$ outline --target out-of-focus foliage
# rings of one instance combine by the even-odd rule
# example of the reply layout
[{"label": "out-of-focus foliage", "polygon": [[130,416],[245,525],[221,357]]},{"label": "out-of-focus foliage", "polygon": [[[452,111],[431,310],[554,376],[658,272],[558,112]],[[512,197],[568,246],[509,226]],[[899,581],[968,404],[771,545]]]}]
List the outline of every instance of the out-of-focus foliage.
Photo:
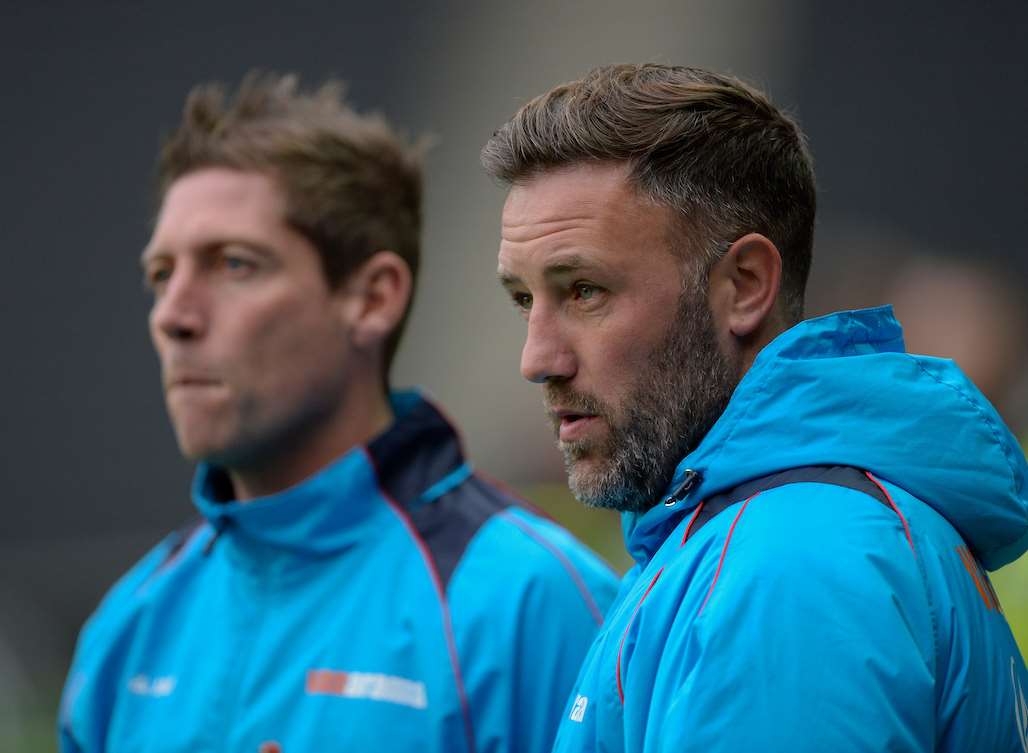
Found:
[{"label": "out-of-focus foliage", "polygon": [[[1023,657],[1028,657],[1028,553],[1016,561],[994,573],[990,577],[1008,621],[1014,634]],[[1028,446],[1023,440],[1021,446]]]},{"label": "out-of-focus foliage", "polygon": [[1028,554],[1015,562],[990,575],[994,587],[1023,656],[1028,656]]},{"label": "out-of-focus foliage", "polygon": [[624,547],[621,531],[619,514],[614,511],[589,508],[577,501],[564,484],[552,483],[524,487],[522,491],[525,497],[573,533],[602,557],[619,574],[626,572],[633,562]]}]

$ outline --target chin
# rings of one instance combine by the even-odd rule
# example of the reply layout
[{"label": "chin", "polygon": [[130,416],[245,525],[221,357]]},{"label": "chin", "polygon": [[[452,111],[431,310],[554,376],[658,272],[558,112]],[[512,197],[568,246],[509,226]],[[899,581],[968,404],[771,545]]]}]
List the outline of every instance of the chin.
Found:
[{"label": "chin", "polygon": [[188,461],[193,463],[208,462],[216,463],[219,454],[217,450],[209,447],[194,445],[187,445],[180,442],[179,447],[180,454]]},{"label": "chin", "polygon": [[205,462],[217,464],[223,464],[223,459],[231,456],[231,448],[224,443],[215,441],[211,438],[179,433],[177,437],[178,448],[183,457],[192,462]]},{"label": "chin", "polygon": [[605,464],[597,460],[583,459],[577,459],[568,468],[568,485],[577,496],[580,492],[587,496],[591,496],[604,485],[608,475],[608,470]]}]

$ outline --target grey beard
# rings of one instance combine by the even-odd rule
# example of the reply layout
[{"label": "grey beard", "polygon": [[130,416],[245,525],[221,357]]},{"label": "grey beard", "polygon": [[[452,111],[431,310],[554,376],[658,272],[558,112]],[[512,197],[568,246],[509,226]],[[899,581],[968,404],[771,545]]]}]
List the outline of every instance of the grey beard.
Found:
[{"label": "grey beard", "polygon": [[[650,366],[637,376],[627,397],[616,407],[604,405],[591,396],[574,393],[564,384],[547,384],[546,391],[551,403],[570,404],[606,419],[610,431],[601,448],[590,439],[558,443],[564,457],[571,491],[583,503],[591,507],[640,512],[649,509],[671,482],[677,463],[700,443],[723,412],[741,378],[739,364],[721,352],[706,296],[695,286],[687,286],[679,300],[678,310],[661,345],[656,349]],[[588,454],[594,456],[593,468],[578,465]]]}]

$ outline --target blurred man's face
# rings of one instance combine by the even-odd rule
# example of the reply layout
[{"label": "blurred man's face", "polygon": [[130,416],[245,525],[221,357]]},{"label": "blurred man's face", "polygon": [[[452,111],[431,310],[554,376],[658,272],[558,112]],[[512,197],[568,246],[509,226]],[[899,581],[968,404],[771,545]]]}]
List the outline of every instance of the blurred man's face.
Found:
[{"label": "blurred man's face", "polygon": [[579,165],[544,173],[512,188],[504,208],[498,275],[528,325],[521,363],[523,377],[544,385],[545,401],[568,471],[571,490],[587,505],[644,511],[668,485],[678,461],[695,447],[724,409],[738,380],[738,366],[721,353],[707,300],[705,276],[694,259],[684,261],[671,252],[672,211],[642,199],[626,182],[626,165]]},{"label": "blurred man's face", "polygon": [[329,289],[315,247],[285,223],[285,199],[272,179],[257,173],[212,168],[195,171],[177,180],[166,194],[153,235],[142,257],[145,277],[154,297],[149,321],[151,336],[160,360],[167,407],[183,454],[238,469],[259,465],[311,438],[340,411],[348,380],[348,338],[340,312],[340,294]]}]

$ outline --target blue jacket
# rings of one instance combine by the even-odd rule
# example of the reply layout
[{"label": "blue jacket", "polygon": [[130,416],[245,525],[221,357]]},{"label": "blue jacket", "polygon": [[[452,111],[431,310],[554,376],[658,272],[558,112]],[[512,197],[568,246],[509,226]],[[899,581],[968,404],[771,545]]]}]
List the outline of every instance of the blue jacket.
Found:
[{"label": "blue jacket", "polygon": [[[622,520],[628,547],[635,561],[583,666],[564,713],[554,751],[867,753],[930,751],[1024,753],[1028,750],[1028,674],[984,571],[1009,563],[1028,548],[1028,501],[1025,457],[995,411],[950,361],[904,354],[901,331],[888,308],[836,314],[796,325],[762,350],[709,435],[677,468],[666,503]],[[881,497],[832,483],[793,483],[737,496],[725,510],[687,537],[687,526],[703,501],[752,479],[796,468],[828,465],[862,468]]]},{"label": "blue jacket", "polygon": [[226,478],[212,467],[199,467],[192,495],[205,520],[185,535],[166,539],[117,583],[82,631],[62,702],[59,737],[63,751],[309,753],[335,751],[548,751],[576,672],[617,586],[611,571],[560,527],[517,505],[510,496],[470,472],[453,429],[433,407],[412,393],[393,397],[399,418],[390,430],[288,491],[244,504],[218,501]]}]

